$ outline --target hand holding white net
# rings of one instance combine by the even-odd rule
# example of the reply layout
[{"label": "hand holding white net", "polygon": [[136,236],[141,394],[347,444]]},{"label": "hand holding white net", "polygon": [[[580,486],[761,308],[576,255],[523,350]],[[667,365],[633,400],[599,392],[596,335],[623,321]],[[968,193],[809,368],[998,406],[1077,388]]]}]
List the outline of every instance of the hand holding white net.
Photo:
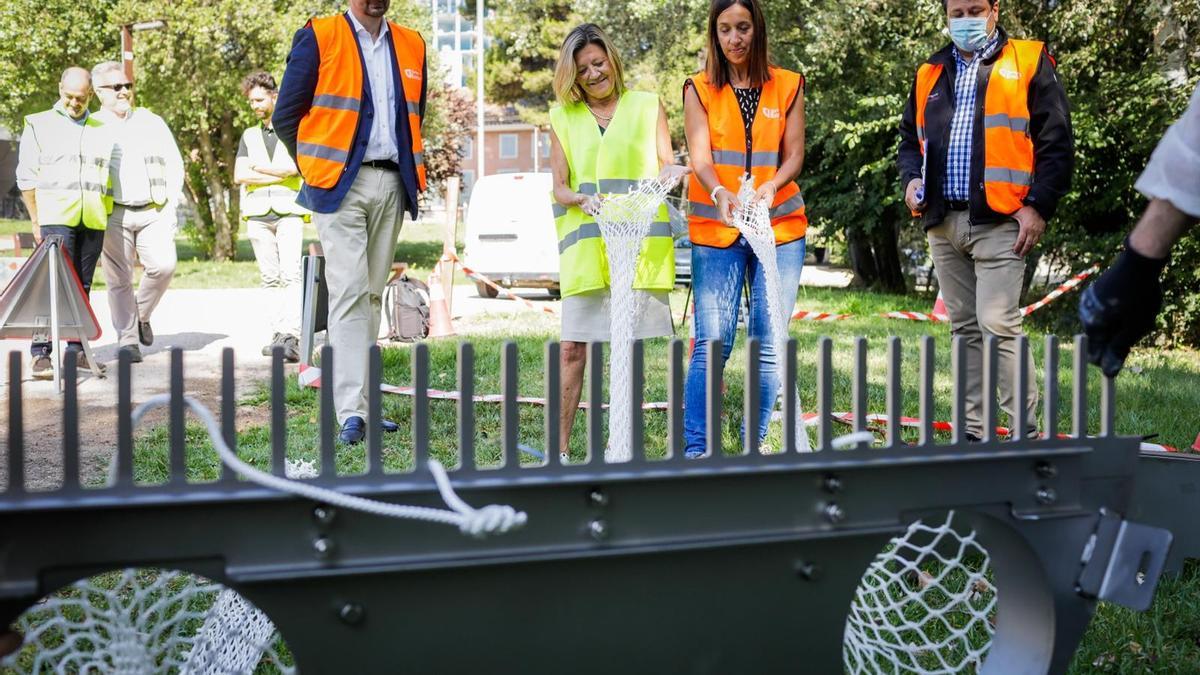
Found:
[{"label": "hand holding white net", "polygon": [[[790,307],[785,307],[783,301],[783,284],[778,264],[775,236],[770,217],[769,206],[764,200],[755,199],[755,190],[753,180],[743,176],[737,196],[741,206],[733,211],[733,225],[747,241],[763,269],[766,284],[767,310],[770,317],[774,351],[776,358],[776,371],[780,384],[780,396],[786,395],[786,381],[784,377],[784,367],[787,349]],[[802,453],[811,450],[797,390],[796,395],[796,416],[794,431],[797,447]],[[757,430],[746,429],[746,433],[757,433]]]},{"label": "hand holding white net", "polygon": [[609,266],[610,286],[610,378],[609,435],[605,458],[607,462],[623,462],[632,459],[630,430],[632,426],[631,366],[634,324],[641,311],[645,292],[633,288],[639,254],[643,241],[648,235],[662,204],[684,174],[677,172],[665,172],[657,178],[642,180],[635,189],[625,194],[605,198],[595,219],[605,244]]}]

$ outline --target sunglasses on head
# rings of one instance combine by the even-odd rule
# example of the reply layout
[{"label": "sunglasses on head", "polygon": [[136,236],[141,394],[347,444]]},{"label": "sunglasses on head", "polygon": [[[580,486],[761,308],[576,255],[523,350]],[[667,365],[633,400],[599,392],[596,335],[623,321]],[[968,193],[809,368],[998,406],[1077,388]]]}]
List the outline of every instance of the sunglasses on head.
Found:
[{"label": "sunglasses on head", "polygon": [[100,88],[103,88],[113,90],[115,92],[119,92],[124,90],[128,90],[132,91],[133,87],[133,83],[129,82],[124,83],[117,83],[109,85],[100,85]]}]

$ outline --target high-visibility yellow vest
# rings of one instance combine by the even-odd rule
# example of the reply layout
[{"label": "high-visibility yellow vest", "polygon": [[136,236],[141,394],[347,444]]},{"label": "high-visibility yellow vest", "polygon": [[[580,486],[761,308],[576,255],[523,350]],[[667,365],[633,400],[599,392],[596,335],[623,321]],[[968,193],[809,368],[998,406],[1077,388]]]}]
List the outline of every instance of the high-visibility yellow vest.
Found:
[{"label": "high-visibility yellow vest", "polygon": [[[302,183],[301,177],[296,175],[271,184],[257,185],[241,185],[240,213],[243,220],[267,215],[273,212],[279,215],[309,215],[310,211],[297,204],[296,199]],[[250,165],[268,167],[281,170],[295,170],[295,166],[283,143],[278,141],[273,154],[268,153],[261,124],[244,130],[242,138],[246,145]]]},{"label": "high-visibility yellow vest", "polygon": [[[551,125],[567,159],[570,170],[570,188],[576,192],[586,194],[623,194],[635,188],[640,180],[656,177],[660,171],[657,150],[657,126],[660,105],[657,96],[650,93],[629,91],[622,95],[610,124],[602,136],[595,119],[582,102],[552,108],[550,112]],[[577,206],[566,207],[554,201],[553,208],[559,242],[561,295],[565,297],[607,287],[610,283],[607,254],[596,220]],[[663,203],[639,252],[634,288],[645,290],[671,290],[674,285],[674,252],[667,206]]]},{"label": "high-visibility yellow vest", "polygon": [[84,226],[91,229],[105,230],[112,206],[109,166],[113,145],[112,136],[100,121],[90,116],[81,125],[56,108],[25,117],[24,133],[33,135],[39,150],[35,195],[39,225]]},{"label": "high-visibility yellow vest", "polygon": [[[1011,214],[1020,209],[1031,188],[1034,168],[1034,149],[1030,129],[1029,88],[1038,68],[1045,44],[1038,41],[1008,40],[993,65],[986,89],[983,111],[984,145],[984,189],[988,207],[998,213]],[[926,103],[944,69],[941,65],[925,63],[918,70],[916,86],[916,127],[922,153],[926,150]]]}]

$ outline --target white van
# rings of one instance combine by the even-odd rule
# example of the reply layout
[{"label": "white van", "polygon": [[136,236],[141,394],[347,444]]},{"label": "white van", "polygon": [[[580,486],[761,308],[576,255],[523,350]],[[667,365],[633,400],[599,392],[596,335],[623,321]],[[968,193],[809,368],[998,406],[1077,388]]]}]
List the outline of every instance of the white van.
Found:
[{"label": "white van", "polygon": [[[484,176],[473,185],[466,215],[464,265],[506,288],[524,287],[548,289],[556,297],[559,292],[559,265],[556,230],[551,205],[552,178],[550,173],[509,173]],[[475,282],[480,297],[496,297],[498,292],[484,283]]]}]

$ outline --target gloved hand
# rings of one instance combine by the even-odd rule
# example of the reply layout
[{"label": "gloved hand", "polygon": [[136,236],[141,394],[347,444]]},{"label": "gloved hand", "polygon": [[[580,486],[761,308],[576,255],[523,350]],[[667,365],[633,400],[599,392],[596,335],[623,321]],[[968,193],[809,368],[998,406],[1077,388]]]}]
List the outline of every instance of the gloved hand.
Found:
[{"label": "gloved hand", "polygon": [[1133,250],[1127,238],[1125,250],[1108,270],[1082,294],[1079,313],[1088,341],[1088,361],[1099,366],[1106,376],[1114,377],[1119,373],[1132,346],[1154,329],[1156,317],[1162,305],[1161,274],[1169,259],[1150,259]]}]

